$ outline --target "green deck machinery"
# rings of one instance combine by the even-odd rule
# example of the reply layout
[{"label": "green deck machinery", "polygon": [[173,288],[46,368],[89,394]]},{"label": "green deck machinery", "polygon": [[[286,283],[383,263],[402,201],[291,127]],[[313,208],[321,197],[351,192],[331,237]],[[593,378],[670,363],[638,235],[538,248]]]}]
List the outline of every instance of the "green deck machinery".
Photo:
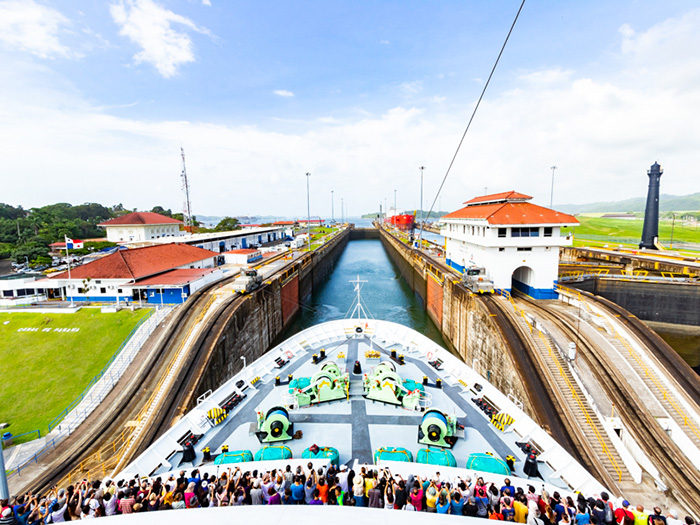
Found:
[{"label": "green deck machinery", "polygon": [[349,376],[347,373],[343,374],[335,362],[329,362],[322,365],[321,369],[312,376],[310,380],[306,384],[305,378],[300,378],[299,382],[294,382],[290,383],[289,393],[295,396],[299,407],[300,407],[343,399],[347,399],[347,395],[349,384]]},{"label": "green deck machinery", "polygon": [[276,406],[268,410],[264,417],[261,412],[258,412],[258,429],[256,435],[261,443],[268,443],[288,441],[292,439],[293,431],[293,424],[289,419],[289,415],[287,411],[284,407]]},{"label": "green deck machinery", "polygon": [[418,429],[418,442],[426,445],[447,448],[452,448],[457,440],[458,428],[457,418],[454,416],[448,416],[438,410],[433,409],[427,411],[424,415]]},{"label": "green deck machinery", "polygon": [[[369,399],[395,405],[402,406],[411,410],[418,410],[423,393],[423,386],[409,380],[403,381],[396,371],[393,363],[385,361],[378,364],[371,374],[366,374],[364,378],[364,383],[365,397]],[[415,389],[406,388],[409,385]]]}]

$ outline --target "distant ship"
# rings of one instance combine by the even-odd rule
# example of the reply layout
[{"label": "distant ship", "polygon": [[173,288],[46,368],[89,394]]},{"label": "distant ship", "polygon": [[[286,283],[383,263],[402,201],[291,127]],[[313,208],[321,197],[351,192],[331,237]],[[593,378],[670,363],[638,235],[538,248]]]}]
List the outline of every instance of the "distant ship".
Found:
[{"label": "distant ship", "polygon": [[404,231],[408,231],[412,230],[415,226],[415,211],[414,214],[398,214],[390,215],[384,220],[398,229]]}]

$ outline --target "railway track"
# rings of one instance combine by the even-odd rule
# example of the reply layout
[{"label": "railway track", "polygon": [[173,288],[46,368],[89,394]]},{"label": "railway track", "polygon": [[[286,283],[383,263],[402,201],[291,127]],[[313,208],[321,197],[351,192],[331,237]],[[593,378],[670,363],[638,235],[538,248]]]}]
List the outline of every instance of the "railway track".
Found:
[{"label": "railway track", "polygon": [[[625,427],[637,444],[652,461],[661,474],[665,482],[672,492],[672,496],[694,515],[700,515],[700,472],[670,437],[646,408],[624,376],[609,366],[609,361],[602,351],[581,336],[577,355],[586,362],[606,394],[618,409],[618,414]],[[534,301],[527,300],[529,308],[554,325],[571,340],[576,340],[578,332],[572,321],[553,314]]]},{"label": "railway track", "polygon": [[75,470],[93,453],[105,445],[115,441],[123,434],[125,424],[138,413],[140,406],[132,400],[146,397],[159,379],[159,374],[152,374],[152,370],[158,370],[169,362],[173,349],[198,313],[204,309],[210,298],[209,292],[218,286],[236,277],[232,276],[226,280],[212,284],[196,292],[191,299],[175,311],[166,328],[162,327],[153,334],[159,338],[155,343],[155,347],[144,360],[134,360],[118,384],[105,399],[99,408],[94,411],[72,435],[64,439],[50,455],[51,462],[44,466],[40,474],[22,484],[17,493],[31,489],[33,493],[42,492],[58,483]]},{"label": "railway track", "polygon": [[700,406],[700,377],[680,356],[675,350],[671,347],[655,332],[649,328],[638,318],[620,306],[604,298],[584,291],[576,290],[583,296],[600,305],[614,316],[618,317],[621,322],[631,331],[644,346],[650,350],[656,359],[675,379],[681,388],[695,404]]},{"label": "railway track", "polygon": [[248,296],[232,296],[231,300],[215,311],[202,329],[186,361],[181,367],[174,381],[175,388],[169,390],[163,402],[150,421],[148,428],[140,438],[129,458],[125,458],[124,464],[137,457],[144,451],[157,439],[170,428],[177,418],[181,416],[189,404],[189,399],[193,394],[200,371],[206,366],[210,353],[217,341],[221,331],[229,319],[229,314],[234,311]]},{"label": "railway track", "polygon": [[481,296],[489,311],[494,316],[511,352],[512,360],[530,395],[531,404],[541,426],[582,465],[609,485],[614,481],[609,474],[595,458],[598,452],[592,449],[566,410],[566,402],[548,381],[542,379],[547,376],[546,363],[541,363],[533,355],[537,350],[531,347],[535,343],[528,341],[510,315],[505,310],[510,308],[491,296]]}]

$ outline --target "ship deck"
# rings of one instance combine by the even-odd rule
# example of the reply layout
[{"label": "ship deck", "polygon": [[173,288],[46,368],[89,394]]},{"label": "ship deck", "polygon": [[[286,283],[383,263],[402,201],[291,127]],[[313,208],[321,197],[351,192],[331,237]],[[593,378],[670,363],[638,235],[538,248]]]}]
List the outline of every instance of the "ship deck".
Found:
[{"label": "ship deck", "polygon": [[[381,460],[382,465],[391,466],[392,473],[432,475],[437,471],[454,476],[479,475],[477,471],[465,470],[467,459],[472,453],[488,453],[505,460],[509,455],[514,458],[513,485],[546,484],[552,490],[598,492],[604,488],[541,428],[520,409],[516,400],[510,399],[459,359],[421,334],[401,325],[385,321],[346,319],[321,324],[303,331],[271,350],[205,398],[125,470],[119,477],[136,475],[164,476],[173,471],[198,469],[215,473],[222,467],[204,459],[204,451],[207,447],[215,459],[225,445],[229,451],[248,450],[254,454],[264,445],[282,445],[291,449],[292,459],[252,462],[237,465],[246,470],[275,468],[307,463],[301,452],[313,445],[337,448],[340,463],[352,468],[374,464],[374,452],[382,447],[406,448],[414,456],[427,445],[418,443],[418,429],[426,409],[438,410],[447,415],[454,415],[462,426],[452,450],[458,467],[451,467]],[[399,376],[424,385],[425,394],[418,409],[410,409],[364,398],[363,375],[372,371],[380,362],[391,362]],[[349,373],[349,388],[341,400],[295,408],[287,381],[290,374],[295,378],[311,377],[328,362],[336,363],[341,372]],[[286,407],[295,433],[301,431],[301,438],[273,443],[261,443],[255,432],[258,428],[258,411],[264,415],[274,407]],[[542,479],[529,479],[523,470],[526,455],[520,447],[526,442],[538,450],[538,468]],[[500,430],[474,402],[473,398],[486,398],[493,407],[513,421]],[[233,396],[242,398],[223,420],[213,422],[209,411],[224,406]],[[192,435],[196,436],[194,461],[183,461],[183,444]],[[327,464],[328,460],[315,458],[314,465]],[[490,480],[505,477],[486,473]],[[326,356],[314,364],[314,354],[319,359],[323,352]],[[355,362],[362,370],[356,374]]]}]

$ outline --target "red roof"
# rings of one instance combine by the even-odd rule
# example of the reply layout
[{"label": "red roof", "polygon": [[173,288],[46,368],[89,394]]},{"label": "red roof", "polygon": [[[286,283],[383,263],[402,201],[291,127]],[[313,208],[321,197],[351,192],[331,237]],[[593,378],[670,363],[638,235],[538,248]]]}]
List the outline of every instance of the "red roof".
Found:
[{"label": "red roof", "polygon": [[[217,253],[185,244],[171,243],[162,245],[144,247],[127,250],[119,250],[114,253],[91,262],[71,269],[71,279],[80,279],[137,279],[159,274],[173,269],[217,256]],[[68,271],[50,277],[54,279],[68,279]]]},{"label": "red roof", "polygon": [[136,225],[149,225],[172,224],[182,224],[184,222],[152,212],[133,212],[128,214],[111,219],[98,224],[100,226]]},{"label": "red roof", "polygon": [[232,254],[250,254],[259,252],[259,250],[253,249],[233,249],[223,253]]},{"label": "red roof", "polygon": [[573,216],[527,202],[502,202],[468,206],[444,216],[443,219],[486,219],[490,225],[546,224],[579,224],[578,220]]},{"label": "red roof", "polygon": [[295,221],[276,221],[272,224],[275,225],[294,225],[295,223]]},{"label": "red roof", "polygon": [[243,228],[250,228],[257,227],[261,227],[261,225],[259,224],[241,224],[240,226]]},{"label": "red roof", "polygon": [[172,270],[159,275],[149,277],[142,279],[136,281],[133,286],[160,285],[180,285],[189,283],[197,280],[215,271],[213,268],[208,268],[204,269],[182,269]]},{"label": "red roof", "polygon": [[524,200],[529,200],[533,197],[513,191],[508,191],[510,192],[505,192],[494,194],[476,197],[463,203],[465,204],[470,205],[481,203],[492,202],[510,201],[513,200],[519,201]]}]

